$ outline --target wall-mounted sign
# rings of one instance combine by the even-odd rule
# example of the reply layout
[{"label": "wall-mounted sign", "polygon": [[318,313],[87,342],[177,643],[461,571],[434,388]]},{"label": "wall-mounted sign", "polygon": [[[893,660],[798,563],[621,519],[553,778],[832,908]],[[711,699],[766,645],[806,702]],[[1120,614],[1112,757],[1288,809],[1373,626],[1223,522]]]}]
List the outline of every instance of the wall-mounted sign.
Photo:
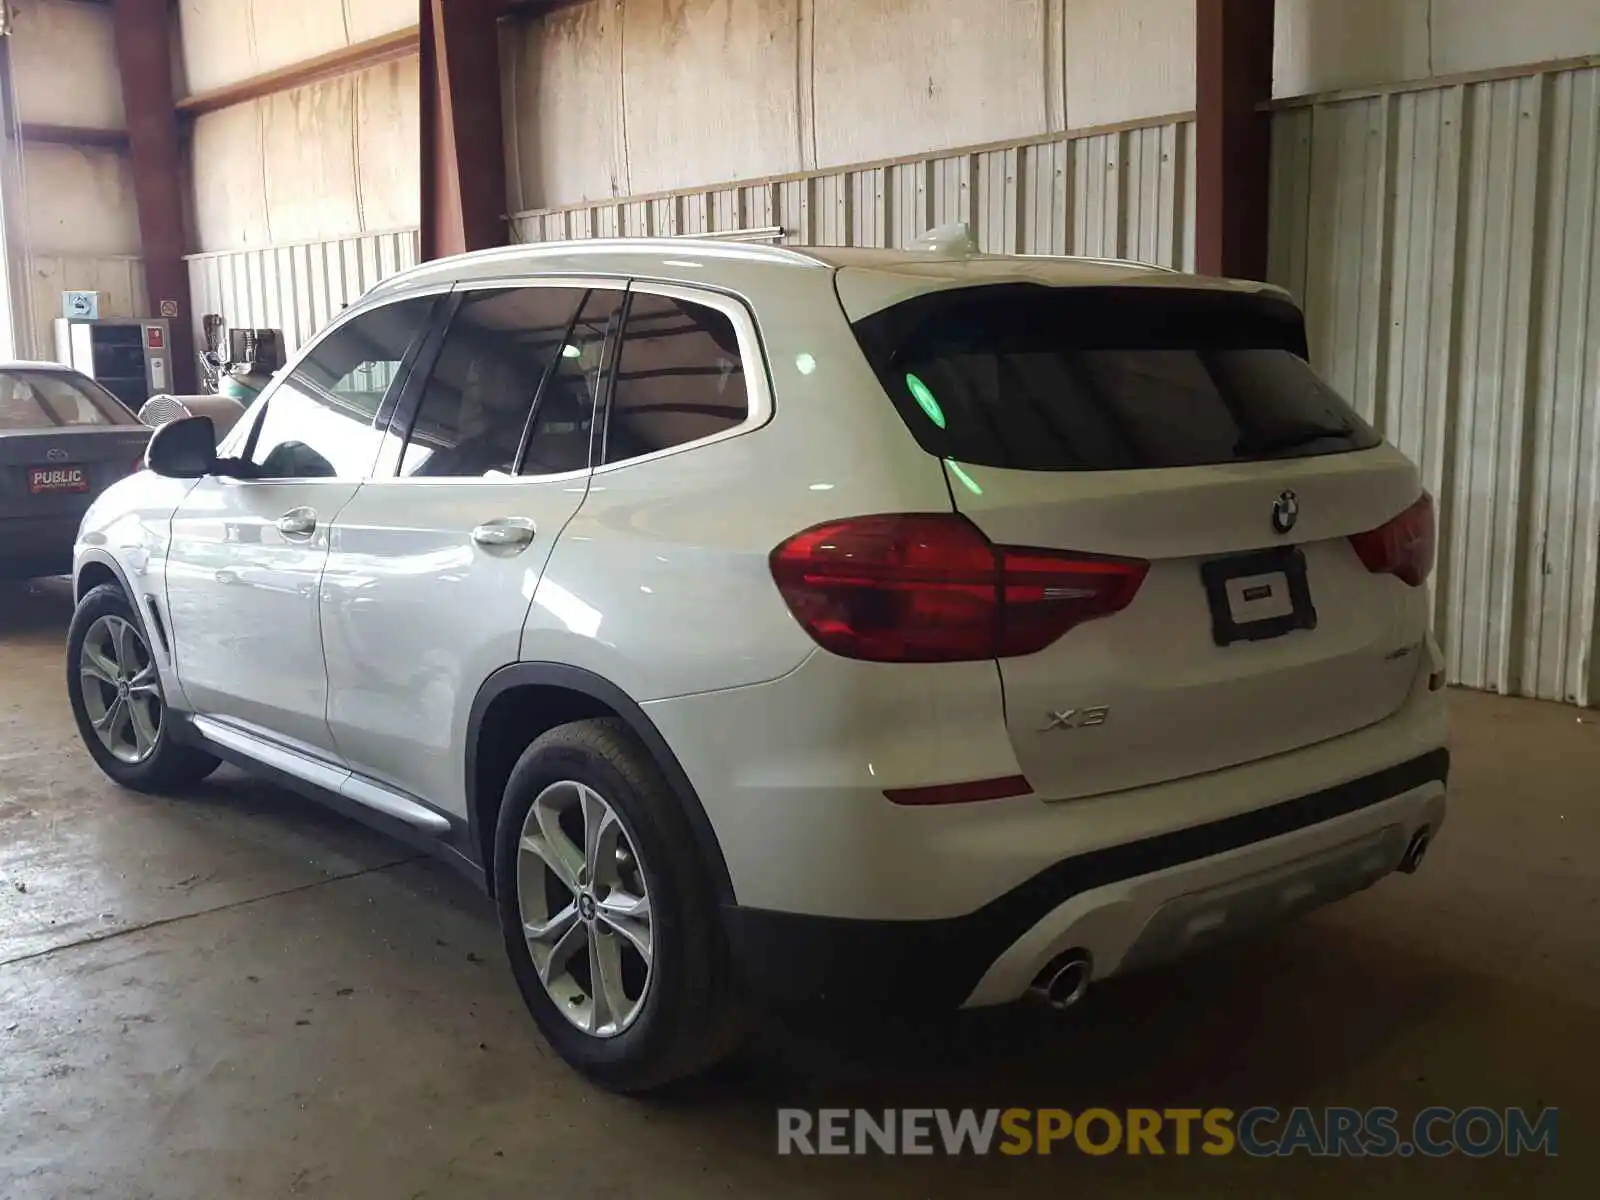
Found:
[{"label": "wall-mounted sign", "polygon": [[162,318],[171,319],[176,318],[179,313],[179,306],[176,300],[167,299],[160,301],[159,307],[159,314]]},{"label": "wall-mounted sign", "polygon": [[62,315],[68,318],[93,320],[99,318],[99,294],[94,291],[63,291],[62,296]]}]

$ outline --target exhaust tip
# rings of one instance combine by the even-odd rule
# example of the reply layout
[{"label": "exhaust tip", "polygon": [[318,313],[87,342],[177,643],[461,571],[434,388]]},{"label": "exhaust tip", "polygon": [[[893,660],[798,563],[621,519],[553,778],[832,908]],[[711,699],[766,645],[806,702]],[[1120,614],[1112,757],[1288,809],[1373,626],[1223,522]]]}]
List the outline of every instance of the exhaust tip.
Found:
[{"label": "exhaust tip", "polygon": [[1415,834],[1402,857],[1398,869],[1401,873],[1412,874],[1418,870],[1431,843],[1431,831],[1425,827]]},{"label": "exhaust tip", "polygon": [[1028,997],[1055,1011],[1063,1012],[1077,1005],[1087,993],[1092,977],[1092,965],[1090,955],[1084,950],[1070,950],[1052,960],[1039,974],[1028,990]]}]

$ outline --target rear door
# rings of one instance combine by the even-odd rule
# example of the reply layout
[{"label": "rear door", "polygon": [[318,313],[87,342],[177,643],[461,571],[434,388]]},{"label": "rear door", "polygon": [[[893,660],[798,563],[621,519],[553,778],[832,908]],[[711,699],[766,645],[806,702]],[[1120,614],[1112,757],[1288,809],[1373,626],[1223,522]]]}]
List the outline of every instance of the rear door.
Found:
[{"label": "rear door", "polygon": [[329,683],[328,717],[333,738],[352,770],[459,815],[466,813],[459,750],[477,687],[495,670],[517,660],[524,622],[550,551],[587,494],[595,407],[612,330],[624,304],[624,283],[549,282],[475,287],[460,294],[435,362],[401,403],[390,441],[395,450],[337,518],[323,589],[321,620]]},{"label": "rear door", "polygon": [[1420,501],[1418,474],[1309,369],[1303,358],[1303,327],[1291,305],[1270,297],[1166,287],[1076,288],[1006,285],[928,294],[857,323],[863,344],[914,436],[944,461],[954,505],[996,544],[1083,555],[1149,564],[1128,606],[1077,625],[1040,651],[999,659],[1009,726],[1022,770],[1041,795],[1064,797],[1105,792],[1208,771],[1332,738],[1383,719],[1403,704],[1418,670],[1428,617],[1424,589],[1369,569],[1350,538],[1381,526]]}]

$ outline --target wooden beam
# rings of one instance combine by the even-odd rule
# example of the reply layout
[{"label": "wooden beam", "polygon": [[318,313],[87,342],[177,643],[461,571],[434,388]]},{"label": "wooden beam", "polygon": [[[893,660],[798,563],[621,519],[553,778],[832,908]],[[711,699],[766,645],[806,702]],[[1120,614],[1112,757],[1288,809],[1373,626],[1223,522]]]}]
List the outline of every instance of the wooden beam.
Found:
[{"label": "wooden beam", "polygon": [[1271,117],[1260,107],[1271,98],[1275,0],[1196,0],[1196,261],[1201,273],[1264,280],[1267,268],[1271,138]]},{"label": "wooden beam", "polygon": [[69,146],[106,148],[126,151],[130,145],[127,130],[66,126],[52,124],[24,122],[19,125],[17,130],[22,142],[65,145]]},{"label": "wooden beam", "polygon": [[422,260],[507,243],[506,173],[497,22],[504,12],[506,0],[422,0],[421,66]]},{"label": "wooden beam", "polygon": [[416,55],[419,49],[419,26],[413,26],[234,83],[191,95],[177,102],[176,109],[187,116],[195,116],[368,69],[374,66]]},{"label": "wooden beam", "polygon": [[197,375],[187,268],[185,263],[184,182],[186,176],[181,155],[179,121],[174,107],[171,27],[167,0],[117,0],[113,7],[114,41],[128,126],[127,132],[138,217],[147,293],[152,315],[169,316],[173,392],[183,394],[195,391]]}]

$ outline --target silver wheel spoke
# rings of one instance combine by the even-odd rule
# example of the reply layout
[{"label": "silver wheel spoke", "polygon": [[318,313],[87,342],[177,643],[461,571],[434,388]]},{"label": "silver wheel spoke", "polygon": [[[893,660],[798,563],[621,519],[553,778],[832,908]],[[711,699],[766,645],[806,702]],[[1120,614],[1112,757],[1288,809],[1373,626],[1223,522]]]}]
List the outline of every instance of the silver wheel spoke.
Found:
[{"label": "silver wheel spoke", "polygon": [[141,670],[129,682],[129,690],[136,695],[146,695],[159,696],[159,677],[155,666],[152,662]]},{"label": "silver wheel spoke", "polygon": [[525,830],[520,843],[520,848],[538,856],[568,891],[576,895],[583,865],[582,853],[560,827],[557,812],[553,807],[536,802],[533,812],[538,826],[535,831]]},{"label": "silver wheel spoke", "polygon": [[130,716],[136,751],[142,757],[150,752],[159,736],[158,718],[153,721],[144,701],[138,698],[129,699],[127,706]]},{"label": "silver wheel spoke", "polygon": [[544,921],[525,921],[524,932],[529,941],[554,946],[579,920],[576,904],[572,902],[553,916]]},{"label": "silver wheel spoke", "polygon": [[121,672],[121,677],[128,680],[139,671],[140,644],[138,635],[129,622],[118,619],[112,626],[114,637],[114,653]]},{"label": "silver wheel spoke", "polygon": [[597,903],[597,915],[605,927],[628,940],[647,966],[651,960],[651,931],[649,903],[647,898],[613,891]]},{"label": "silver wheel spoke", "polygon": [[539,956],[535,956],[535,965],[542,980],[547,986],[552,979],[569,971],[568,963],[589,938],[587,927],[580,922],[572,922],[558,938],[543,962],[539,962]]},{"label": "silver wheel spoke", "polygon": [[582,787],[581,795],[585,838],[584,855],[587,882],[592,886],[600,879],[602,870],[607,866],[607,854],[614,853],[616,834],[621,830],[616,816],[596,792]]},{"label": "silver wheel spoke", "polygon": [[620,1025],[634,1005],[623,990],[622,967],[618,944],[614,936],[601,932],[589,937],[589,967],[592,997],[590,1032],[598,1032],[609,1026]]},{"label": "silver wheel spoke", "polygon": [[95,646],[86,639],[82,647],[82,654],[80,662],[80,672],[84,677],[92,678],[109,686],[115,687],[119,681],[119,670],[115,663],[108,658]]},{"label": "silver wheel spoke", "polygon": [[124,712],[127,703],[118,695],[106,709],[103,715],[93,722],[95,727],[105,739],[113,739],[115,730]]}]

